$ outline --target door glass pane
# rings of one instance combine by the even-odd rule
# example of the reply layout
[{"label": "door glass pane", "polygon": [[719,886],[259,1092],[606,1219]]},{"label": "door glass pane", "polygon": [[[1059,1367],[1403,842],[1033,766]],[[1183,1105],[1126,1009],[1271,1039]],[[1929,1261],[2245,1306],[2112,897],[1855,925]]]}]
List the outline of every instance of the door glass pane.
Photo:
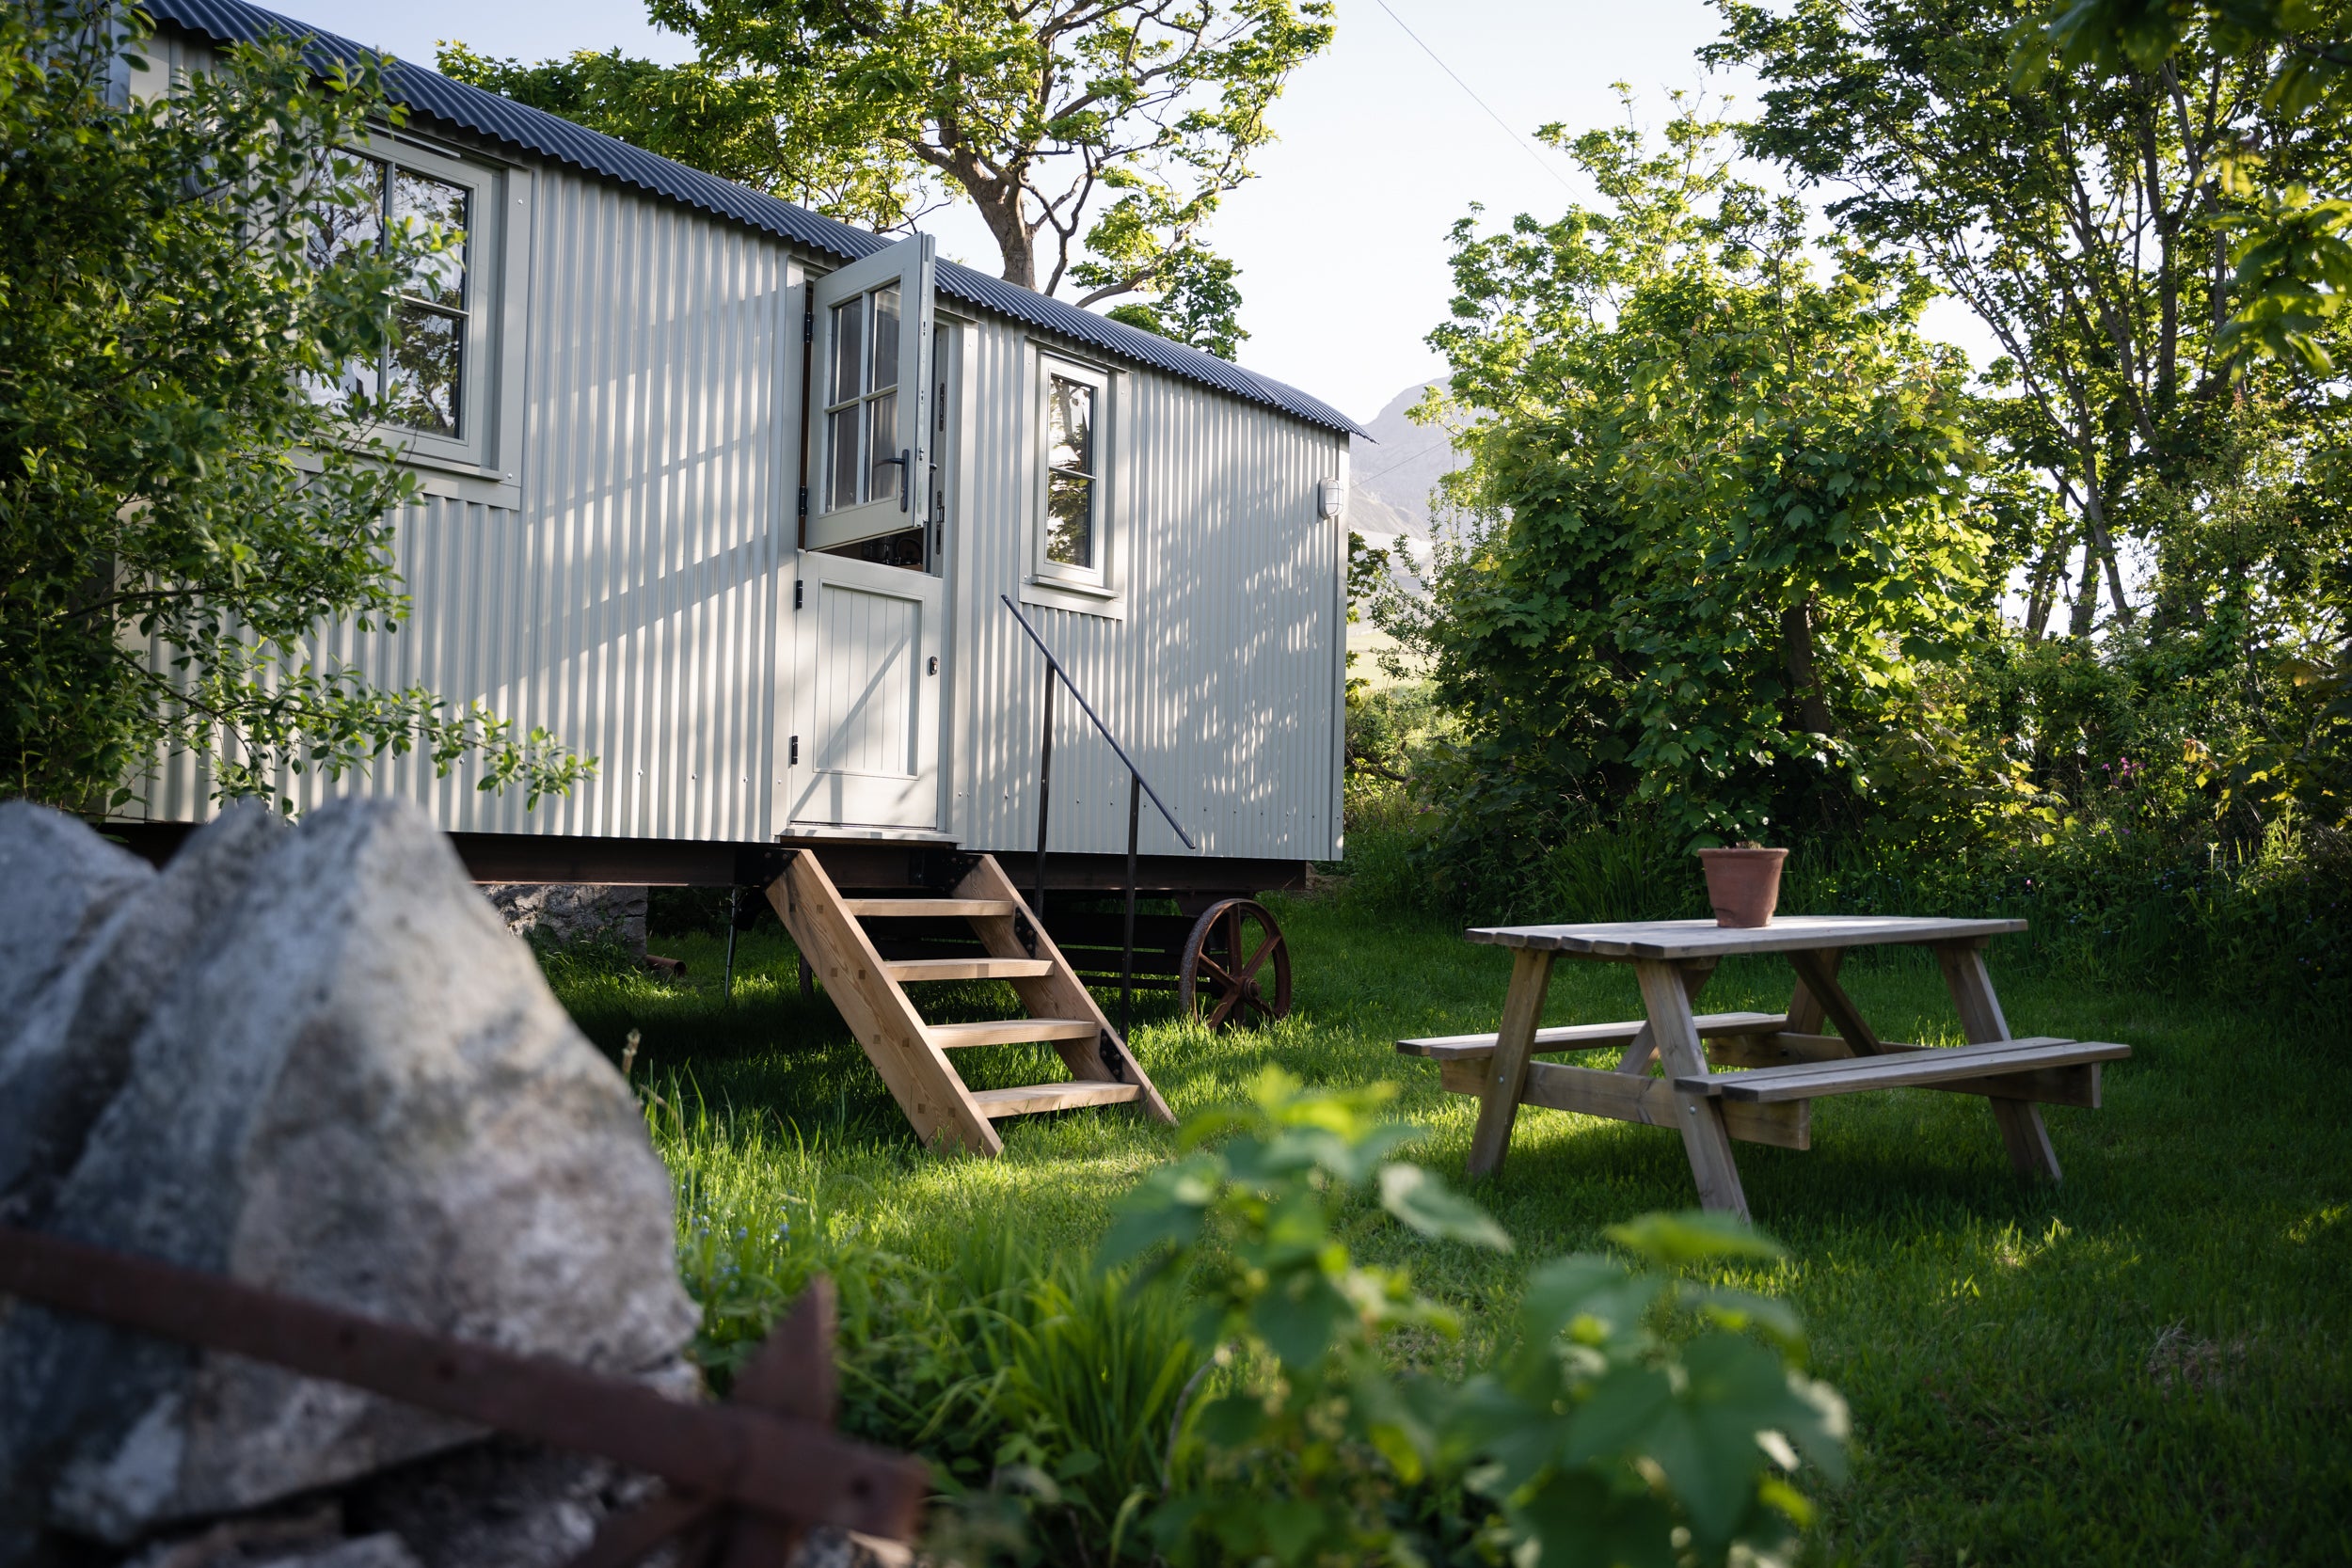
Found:
[{"label": "door glass pane", "polygon": [[830,459],[830,483],[827,501],[828,511],[855,505],[859,499],[857,488],[862,465],[860,444],[861,406],[855,404],[827,415],[827,437]]},{"label": "door glass pane", "polygon": [[1049,467],[1092,474],[1092,442],[1094,387],[1055,375],[1051,379],[1048,415]]},{"label": "door glass pane", "polygon": [[1093,521],[1092,505],[1094,483],[1090,478],[1053,472],[1048,478],[1048,517],[1047,558],[1052,562],[1083,568],[1093,567]]},{"label": "door glass pane", "polygon": [[898,373],[900,339],[900,304],[898,285],[894,284],[873,292],[873,350],[869,371],[871,389],[896,387]]},{"label": "door glass pane", "polygon": [[466,243],[462,237],[468,223],[468,193],[463,187],[395,166],[390,180],[392,221],[410,233],[437,227],[454,242],[438,253],[420,259],[404,292],[427,302],[462,309],[465,304]]},{"label": "door glass pane", "polygon": [[389,421],[431,434],[456,436],[460,428],[460,395],[463,344],[462,318],[403,299],[397,308],[399,341],[390,356],[386,390]]},{"label": "door glass pane", "polygon": [[837,404],[857,397],[860,392],[860,354],[863,344],[864,299],[862,295],[834,307],[832,313],[834,363],[828,404]]},{"label": "door glass pane", "polygon": [[873,398],[865,404],[869,414],[869,451],[871,457],[866,495],[869,499],[896,499],[899,481],[898,465],[892,461],[900,455],[898,444],[896,392],[888,390]]}]

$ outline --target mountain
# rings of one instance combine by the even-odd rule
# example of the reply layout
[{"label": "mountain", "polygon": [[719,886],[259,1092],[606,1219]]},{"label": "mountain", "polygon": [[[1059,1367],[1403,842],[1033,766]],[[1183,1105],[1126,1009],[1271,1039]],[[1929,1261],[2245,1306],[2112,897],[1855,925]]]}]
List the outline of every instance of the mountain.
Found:
[{"label": "mountain", "polygon": [[1439,478],[1458,465],[1448,432],[1442,427],[1415,424],[1406,415],[1434,382],[1409,386],[1394,397],[1366,427],[1373,439],[1351,438],[1349,526],[1358,532],[1428,538],[1431,532],[1430,496]]}]

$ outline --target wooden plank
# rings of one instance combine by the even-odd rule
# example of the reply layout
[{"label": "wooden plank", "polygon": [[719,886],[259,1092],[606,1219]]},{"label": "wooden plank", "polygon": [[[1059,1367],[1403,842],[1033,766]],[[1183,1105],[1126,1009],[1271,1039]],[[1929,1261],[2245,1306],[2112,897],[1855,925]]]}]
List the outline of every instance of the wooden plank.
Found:
[{"label": "wooden plank", "polygon": [[[971,927],[990,956],[1002,958],[1037,958],[1049,962],[1045,974],[1009,979],[1028,1013],[1041,1018],[1089,1021],[1096,1031],[1087,1038],[1062,1038],[1052,1041],[1074,1078],[1090,1083],[1134,1084],[1141,1092],[1129,1098],[1155,1120],[1172,1125],[1177,1119],[1141,1064],[1110,1022],[1048,931],[1032,916],[1008,876],[993,857],[984,854],[953,892],[956,899],[984,903],[996,911],[971,919]],[[1015,933],[1014,911],[1027,922],[1035,945],[1034,952]],[[1117,1071],[1103,1057],[1100,1041],[1110,1039],[1119,1058]]]},{"label": "wooden plank", "polygon": [[959,958],[888,960],[885,967],[891,977],[900,983],[1007,979],[1042,975],[1051,973],[1051,962],[1041,958]]},{"label": "wooden plank", "polygon": [[1009,915],[1017,906],[1007,900],[964,898],[874,897],[844,900],[848,913],[859,918],[907,918],[974,917]]},{"label": "wooden plank", "polygon": [[1098,1025],[1090,1020],[1022,1019],[927,1024],[931,1042],[943,1049],[1017,1043],[1040,1043],[1066,1040],[1094,1040],[1099,1033]]},{"label": "wooden plank", "polygon": [[[1535,1033],[1533,1049],[1535,1053],[1628,1046],[1646,1025],[1641,1021],[1542,1028]],[[1438,1060],[1470,1059],[1491,1055],[1499,1036],[1492,1034],[1400,1039],[1394,1043],[1399,1053]],[[1695,1020],[1702,1037],[1766,1035],[1780,1030],[1787,1021],[1780,1015],[1747,1012],[1702,1015]]]},{"label": "wooden plank", "polygon": [[[2009,1029],[1991,983],[1980,944],[1950,941],[1936,947],[1939,963],[1962,1021],[1963,1032],[1972,1042],[2008,1038]],[[2013,1169],[2030,1179],[2044,1179],[2056,1183],[2062,1180],[2061,1167],[2037,1106],[2022,1100],[1994,1097],[1988,1101]]]},{"label": "wooden plank", "polygon": [[1793,950],[1786,954],[1809,997],[1820,1006],[1859,1057],[1880,1053],[1877,1037],[1817,951]]},{"label": "wooden plank", "polygon": [[998,1118],[1066,1109],[1091,1107],[1136,1101],[1142,1096],[1142,1086],[1134,1083],[1068,1082],[975,1091],[973,1097],[987,1117]]},{"label": "wooden plank", "polygon": [[[1825,1020],[1825,1009],[1800,977],[1792,995],[1788,1013],[1788,1030],[1799,1034],[1819,1034]],[[1847,950],[1842,948],[1817,949],[1816,959],[1833,979],[1841,968]]]},{"label": "wooden plank", "polygon": [[1467,1176],[1474,1180],[1498,1172],[1505,1157],[1517,1110],[1524,1086],[1553,962],[1549,952],[1523,949],[1514,955],[1514,966],[1495,1049],[1486,1059],[1486,1083],[1467,1164]]},{"label": "wooden plank", "polygon": [[[1664,1128],[1679,1129],[1680,1101],[1667,1080],[1544,1062],[1532,1063],[1521,1104]],[[1724,1127],[1731,1138],[1800,1149],[1809,1148],[1809,1102],[1800,1101],[1770,1105],[1726,1104],[1724,1108]],[[1486,1073],[1478,1062],[1456,1059],[1439,1062],[1441,1086],[1450,1092],[1474,1096],[1483,1093]]]},{"label": "wooden plank", "polygon": [[2002,1076],[2007,1073],[2074,1066],[2129,1057],[2128,1046],[2037,1037],[2026,1040],[1985,1042],[1960,1047],[1896,1052],[1874,1057],[1804,1063],[1727,1075],[1684,1076],[1677,1082],[1682,1088],[1746,1102],[1766,1102]]},{"label": "wooden plank", "polygon": [[1470,942],[1607,958],[1661,960],[1881,944],[1976,941],[2026,929],[2021,920],[1964,920],[1903,917],[1790,916],[1776,918],[1769,927],[1747,929],[1717,927],[1710,919],[1471,928],[1464,934]]},{"label": "wooden plank", "polygon": [[[1917,1085],[1939,1092],[1984,1095],[2092,1109],[2100,1107],[2101,1083],[2100,1064],[2096,1063],[2002,1074],[1998,1079],[1968,1079]],[[1769,1068],[1799,1063],[1851,1058],[1851,1049],[1840,1037],[1788,1032],[1760,1036],[1724,1036],[1707,1042],[1711,1067]],[[1890,1053],[1936,1049],[1911,1043],[1880,1041],[1882,1053]]]},{"label": "wooden plank", "polygon": [[1675,1080],[1678,1128],[1683,1137],[1703,1208],[1750,1217],[1720,1102],[1705,1092],[1691,1092],[1679,1081],[1694,1076],[1706,1078],[1706,1063],[1683,977],[1675,964],[1666,961],[1637,960],[1635,971],[1661,1059],[1668,1078]]},{"label": "wooden plank", "polygon": [[1001,1138],[929,1036],[927,1026],[886,971],[886,966],[813,854],[795,853],[767,893],[788,932],[924,1143],[949,1142],[970,1152],[991,1157],[1002,1152]]},{"label": "wooden plank", "polygon": [[[1641,1031],[1627,1046],[1614,1069],[1619,1074],[1640,1075],[1646,1074],[1649,1065],[1658,1055],[1655,1028],[1645,1022]],[[1694,959],[1677,965],[1689,1001],[1693,1004],[1718,966],[1718,961],[1713,959]]]}]

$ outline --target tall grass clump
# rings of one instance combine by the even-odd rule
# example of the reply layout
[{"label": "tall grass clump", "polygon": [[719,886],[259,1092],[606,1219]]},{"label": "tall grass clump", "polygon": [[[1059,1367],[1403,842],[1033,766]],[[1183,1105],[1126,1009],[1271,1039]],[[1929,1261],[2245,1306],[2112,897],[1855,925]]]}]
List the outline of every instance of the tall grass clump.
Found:
[{"label": "tall grass clump", "polygon": [[703,1313],[693,1353],[712,1385],[722,1391],[814,1275],[830,1275],[837,1293],[842,1430],[929,1459],[944,1493],[1017,1496],[1026,1544],[1054,1560],[1085,1561],[1164,1480],[1173,1422],[1205,1359],[1188,1338],[1186,1308],[1171,1287],[1089,1270],[1082,1256],[1048,1257],[1017,1235],[958,1233],[927,1251],[877,1240],[872,1223],[876,1193],[834,1190],[823,1156],[769,1118],[712,1107],[688,1077],[675,1074],[643,1091],[649,1130],[677,1189],[677,1247],[682,1281]]}]

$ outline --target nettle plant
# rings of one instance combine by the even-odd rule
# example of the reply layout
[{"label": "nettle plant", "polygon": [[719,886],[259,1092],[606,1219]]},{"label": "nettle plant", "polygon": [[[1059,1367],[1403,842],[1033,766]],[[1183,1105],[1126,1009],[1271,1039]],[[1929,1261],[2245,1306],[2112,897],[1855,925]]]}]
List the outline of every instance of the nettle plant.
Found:
[{"label": "nettle plant", "polygon": [[1188,1157],[1150,1176],[1123,1203],[1098,1261],[1107,1270],[1147,1259],[1139,1275],[1185,1274],[1200,1305],[1192,1333],[1219,1369],[1205,1397],[1180,1417],[1164,1494],[1142,1530],[1172,1563],[1497,1560],[1604,1567],[1783,1561],[1812,1510],[1792,1480],[1807,1463],[1833,1482],[1843,1479],[1847,1424],[1842,1400],[1804,1373],[1803,1327],[1786,1303],[1688,1275],[1777,1259],[1782,1249],[1746,1227],[1706,1214],[1649,1215],[1606,1232],[1626,1256],[1573,1255],[1531,1273],[1515,1338],[1461,1383],[1400,1369],[1391,1338],[1402,1329],[1458,1340],[1458,1316],[1415,1291],[1405,1272],[1358,1263],[1339,1233],[1344,1205],[1366,1191],[1395,1219],[1431,1239],[1507,1251],[1513,1243],[1493,1219],[1422,1168],[1387,1158],[1421,1130],[1378,1117],[1393,1086],[1312,1095],[1271,1068],[1253,1084],[1248,1103],[1192,1117],[1183,1134]]}]

